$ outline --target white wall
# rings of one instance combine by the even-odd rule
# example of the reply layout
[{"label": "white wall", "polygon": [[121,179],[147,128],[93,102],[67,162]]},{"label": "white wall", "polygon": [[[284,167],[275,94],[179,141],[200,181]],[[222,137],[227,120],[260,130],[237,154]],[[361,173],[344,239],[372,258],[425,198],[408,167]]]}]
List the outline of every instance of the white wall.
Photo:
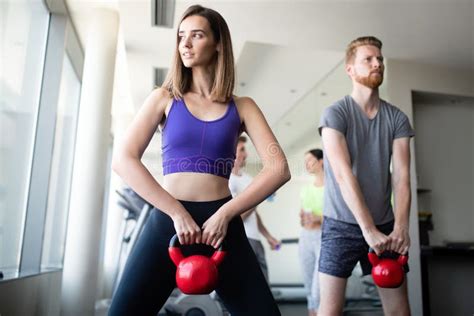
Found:
[{"label": "white wall", "polygon": [[[303,185],[311,182],[313,178],[304,171],[304,153],[309,149],[316,147],[316,144],[309,144],[309,147],[304,146],[291,155],[287,157],[290,167],[292,175],[292,179],[279,190],[275,194],[273,201],[264,201],[258,207],[258,211],[264,224],[268,230],[275,238],[280,239],[299,238],[301,228],[299,220],[300,200],[300,190]],[[265,248],[271,284],[303,284],[299,260],[297,244],[283,244],[279,251],[272,251],[266,241],[263,237],[262,242]],[[246,172],[255,175],[261,167],[259,165],[249,164],[246,168]]]},{"label": "white wall", "polygon": [[[388,59],[386,64],[387,70],[386,81],[387,87],[388,101],[397,106],[407,115],[413,124],[413,112],[412,91],[420,91],[469,96],[474,96],[473,74],[473,70],[452,69],[444,68],[428,65],[418,64],[397,60],[392,60]],[[422,299],[420,265],[420,252],[419,243],[418,220],[417,214],[418,210],[416,190],[417,185],[415,160],[414,143],[416,140],[416,135],[414,142],[411,142],[411,151],[412,155],[411,166],[412,202],[410,220],[410,233],[412,246],[410,249],[410,272],[408,275],[408,282],[411,307],[413,315],[422,315]]]},{"label": "white wall", "polygon": [[414,100],[414,118],[417,128],[416,161],[418,186],[432,191],[419,194],[418,202],[420,210],[429,211],[433,214],[432,219],[434,226],[434,230],[430,232],[430,245],[441,245],[446,241],[474,241],[474,231],[472,227],[474,223],[474,185],[474,169],[473,165],[474,157],[474,98],[463,98],[440,95],[434,95],[420,99],[418,92]]}]

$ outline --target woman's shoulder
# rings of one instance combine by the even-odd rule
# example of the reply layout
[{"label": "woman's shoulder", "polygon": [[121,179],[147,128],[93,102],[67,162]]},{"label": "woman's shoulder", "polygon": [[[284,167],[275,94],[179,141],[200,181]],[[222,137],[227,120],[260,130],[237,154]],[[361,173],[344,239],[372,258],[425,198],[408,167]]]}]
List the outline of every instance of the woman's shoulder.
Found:
[{"label": "woman's shoulder", "polygon": [[233,97],[234,103],[238,106],[257,106],[255,102],[251,97],[245,96],[238,96],[234,95]]},{"label": "woman's shoulder", "polygon": [[153,99],[158,102],[166,102],[172,99],[172,97],[170,93],[166,88],[162,87],[157,87],[153,89],[149,95],[149,97]]},{"label": "woman's shoulder", "polygon": [[173,98],[169,91],[166,88],[162,87],[157,87],[151,91],[148,97],[148,99],[160,109],[164,111],[166,109],[171,105]]},{"label": "woman's shoulder", "polygon": [[233,99],[239,113],[243,114],[246,113],[254,113],[255,111],[259,111],[259,108],[255,101],[250,97],[246,96],[235,96],[234,94]]}]

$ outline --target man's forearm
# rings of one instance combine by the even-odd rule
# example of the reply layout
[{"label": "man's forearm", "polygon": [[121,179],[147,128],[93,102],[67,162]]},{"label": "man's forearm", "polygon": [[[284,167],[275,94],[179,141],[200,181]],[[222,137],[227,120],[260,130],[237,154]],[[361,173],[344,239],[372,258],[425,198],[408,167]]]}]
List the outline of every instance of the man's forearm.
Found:
[{"label": "man's forearm", "polygon": [[351,171],[346,171],[338,178],[338,183],[341,191],[342,197],[354,216],[357,222],[363,231],[372,230],[375,226],[373,219],[365,202],[359,185],[355,177]]},{"label": "man's forearm", "polygon": [[411,201],[411,197],[410,182],[404,182],[406,183],[394,184],[394,199],[395,203],[394,208],[395,223],[395,227],[404,228],[409,228],[409,218]]},{"label": "man's forearm", "polygon": [[322,138],[326,152],[325,154],[333,171],[336,180],[341,192],[343,198],[346,204],[354,216],[364,234],[368,232],[374,231],[375,227],[374,222],[365,201],[359,184],[352,171],[351,164],[351,160],[345,136],[340,132],[330,128],[323,128],[322,132]]},{"label": "man's forearm", "polygon": [[256,214],[257,222],[257,226],[259,231],[264,237],[268,239],[271,236],[266,228],[263,224],[259,215],[257,211]]}]

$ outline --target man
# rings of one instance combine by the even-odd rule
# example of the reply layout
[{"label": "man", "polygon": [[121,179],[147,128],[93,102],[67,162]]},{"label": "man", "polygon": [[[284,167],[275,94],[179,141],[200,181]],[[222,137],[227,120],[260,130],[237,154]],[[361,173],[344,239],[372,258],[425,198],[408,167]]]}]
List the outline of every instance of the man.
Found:
[{"label": "man", "polygon": [[[253,209],[249,210],[241,215],[249,242],[257,258],[263,273],[268,283],[268,270],[263,246],[260,240],[260,234],[262,234],[267,240],[272,250],[278,249],[280,242],[276,239],[268,232],[256,210],[254,207]],[[247,156],[245,145],[247,137],[241,136],[238,141],[235,161],[229,181],[229,187],[231,192],[234,197],[241,193],[252,182],[252,177],[245,173],[242,169],[245,165]]]},{"label": "man", "polygon": [[[346,282],[356,264],[359,260],[364,274],[369,274],[372,269],[367,257],[368,247],[374,249],[377,254],[392,251],[402,254],[406,254],[410,245],[409,230],[409,210],[411,201],[410,184],[410,151],[409,142],[414,133],[407,116],[394,106],[379,98],[378,88],[383,81],[384,69],[383,57],[381,52],[382,44],[377,38],[368,36],[356,39],[349,44],[346,53],[346,72],[352,80],[353,88],[351,95],[345,97],[326,109],[321,118],[319,128],[325,151],[324,161],[326,182],[324,218],[322,230],[322,244],[319,270],[321,295],[320,315],[340,315],[343,311]],[[385,315],[410,315],[406,279],[401,287],[394,289],[378,288]],[[395,208],[393,211],[390,201],[393,186]],[[391,160],[393,165],[393,173],[389,174]]]}]

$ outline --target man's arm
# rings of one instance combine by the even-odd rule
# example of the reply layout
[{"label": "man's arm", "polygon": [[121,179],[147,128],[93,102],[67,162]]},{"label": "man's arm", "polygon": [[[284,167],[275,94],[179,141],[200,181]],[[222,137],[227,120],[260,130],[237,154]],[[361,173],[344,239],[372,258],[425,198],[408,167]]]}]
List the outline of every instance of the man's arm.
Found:
[{"label": "man's arm", "polygon": [[267,240],[272,250],[273,250],[277,249],[280,243],[280,241],[279,241],[270,234],[264,225],[257,211],[256,211],[257,223],[259,231]]},{"label": "man's arm", "polygon": [[391,240],[391,244],[390,249],[401,254],[406,254],[410,245],[409,230],[409,215],[411,200],[410,177],[410,145],[409,147],[410,137],[396,138],[393,143],[393,162],[392,183],[394,195],[394,212],[395,218],[394,231],[390,234]]},{"label": "man's arm", "polygon": [[390,238],[379,231],[376,227],[370,214],[358,182],[352,171],[351,166],[350,157],[346,141],[344,135],[340,132],[332,128],[324,127],[322,130],[322,138],[325,150],[325,154],[327,157],[341,191],[342,196],[345,202],[353,214],[362,231],[364,238],[370,247],[374,249],[377,254],[380,254],[390,246]]}]

